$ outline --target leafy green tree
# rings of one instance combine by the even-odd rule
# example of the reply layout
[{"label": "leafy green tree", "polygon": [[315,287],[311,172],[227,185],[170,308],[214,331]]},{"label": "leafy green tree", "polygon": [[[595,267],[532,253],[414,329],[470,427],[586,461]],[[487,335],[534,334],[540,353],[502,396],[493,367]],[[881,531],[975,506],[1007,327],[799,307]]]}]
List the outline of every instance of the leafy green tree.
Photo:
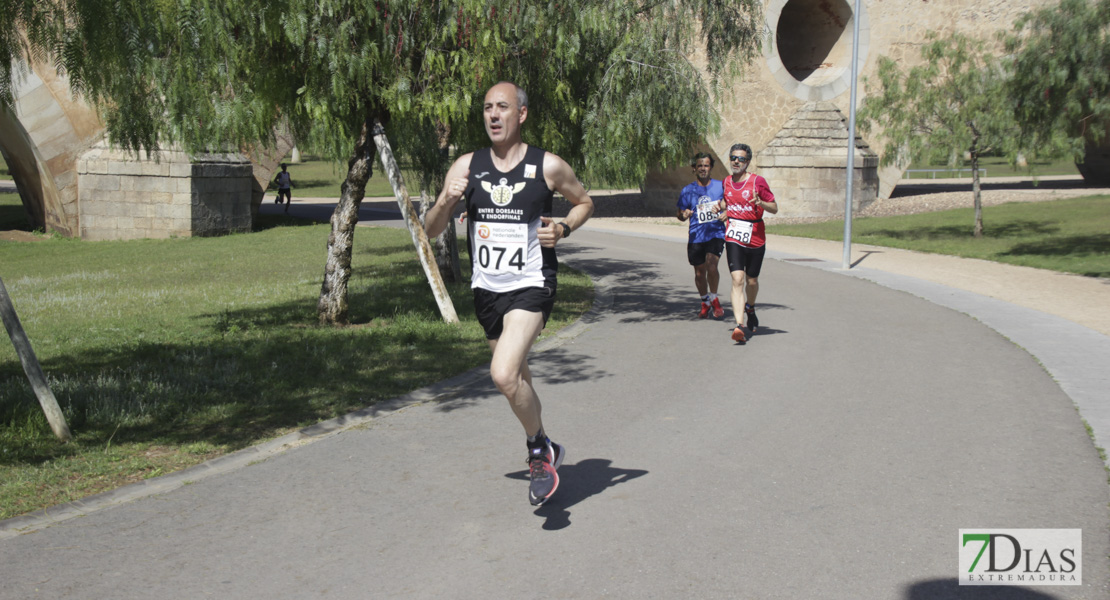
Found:
[{"label": "leafy green tree", "polygon": [[873,91],[868,84],[869,93],[859,114],[860,129],[867,134],[875,124],[881,124],[884,142],[881,160],[884,165],[895,163],[905,165],[915,161],[943,162],[955,167],[967,160],[972,171],[972,187],[975,211],[974,236],[981,237],[983,230],[979,169],[979,158],[990,151],[1016,154],[1015,142],[1016,130],[1012,109],[1004,94],[1006,78],[1002,65],[985,51],[983,43],[959,34],[953,34],[943,39],[933,35],[921,49],[923,63],[906,71],[888,57],[880,58],[878,71],[879,89]]},{"label": "leafy green tree", "polygon": [[[16,24],[44,23],[32,46],[55,51],[55,61],[89,98],[103,107],[111,139],[128,147],[149,149],[176,142],[189,151],[242,146],[270,140],[277,125],[288,126],[301,148],[334,159],[346,159],[348,168],[333,223],[318,310],[323,323],[345,323],[352,242],[357,213],[376,154],[371,132],[375,121],[385,126],[397,155],[418,167],[421,186],[435,195],[447,165],[441,147],[470,150],[487,144],[479,116],[484,91],[499,80],[511,79],[529,91],[530,115],[524,140],[562,155],[586,182],[638,183],[652,166],[678,164],[690,146],[718,127],[711,96],[759,50],[761,17],[757,0],[684,1],[624,0],[561,0],[535,3],[516,0],[167,0],[0,0],[31,11]],[[696,68],[689,58],[704,48],[707,71]],[[16,60],[26,55],[8,48]]]},{"label": "leafy green tree", "polygon": [[1061,0],[1059,4],[1025,14],[1015,22],[1013,33],[1006,37],[1005,45],[1012,58],[1012,77],[1007,91],[1016,101],[1016,116],[1027,139],[1026,145],[1045,154],[1068,154],[1082,161],[1087,142],[1098,143],[1104,138],[1110,125],[1110,0]]}]

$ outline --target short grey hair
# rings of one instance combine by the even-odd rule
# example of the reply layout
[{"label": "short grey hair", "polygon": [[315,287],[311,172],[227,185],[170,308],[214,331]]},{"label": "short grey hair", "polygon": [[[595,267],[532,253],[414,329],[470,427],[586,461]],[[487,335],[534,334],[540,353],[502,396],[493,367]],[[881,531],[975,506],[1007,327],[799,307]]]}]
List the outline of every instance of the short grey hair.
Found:
[{"label": "short grey hair", "polygon": [[503,80],[494,85],[506,84],[513,85],[516,91],[518,104],[518,108],[526,108],[528,105],[528,98],[524,89],[518,85],[511,81]]}]

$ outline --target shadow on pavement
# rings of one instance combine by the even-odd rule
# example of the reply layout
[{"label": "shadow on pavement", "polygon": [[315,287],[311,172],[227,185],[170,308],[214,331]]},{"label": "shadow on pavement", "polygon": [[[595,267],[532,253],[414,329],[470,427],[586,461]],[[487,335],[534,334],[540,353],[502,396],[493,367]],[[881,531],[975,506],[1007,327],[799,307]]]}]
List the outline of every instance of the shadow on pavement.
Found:
[{"label": "shadow on pavement", "polygon": [[[576,382],[593,381],[612,376],[611,373],[593,366],[594,359],[580,354],[574,354],[562,348],[553,348],[544,352],[541,357],[530,357],[530,364],[535,371],[532,376],[543,382],[543,387]],[[464,388],[455,393],[447,394],[437,401],[436,410],[440,412],[451,412],[473,406],[480,402],[491,398],[499,399],[504,403],[504,398],[492,383],[487,364],[477,376],[478,383],[467,383]],[[544,366],[537,369],[536,365],[539,360],[544,361]],[[541,387],[540,392],[541,399],[547,395]]]},{"label": "shadow on pavement", "polygon": [[[535,514],[546,519],[542,529],[549,530],[558,530],[566,528],[571,524],[569,507],[573,506],[612,487],[647,474],[647,470],[615,468],[611,466],[612,460],[593,458],[581,461],[575,464],[564,464],[559,469],[560,485],[552,499],[536,510]],[[528,470],[506,474],[506,477],[525,481],[529,479]]]},{"label": "shadow on pavement", "polygon": [[905,591],[904,600],[988,600],[992,599],[1005,600],[1053,600],[1060,597],[1028,588],[1015,586],[960,586],[956,578],[925,581],[913,584]]},{"label": "shadow on pavement", "polygon": [[[614,303],[606,311],[618,316],[622,323],[650,321],[680,321],[693,319],[695,311],[696,293],[691,289],[665,284],[660,274],[665,267],[655,262],[608,259],[591,256],[575,266],[597,278],[610,278],[608,284],[614,291]],[[578,255],[600,250],[588,245],[579,244],[560,249],[560,257],[572,258]]]}]

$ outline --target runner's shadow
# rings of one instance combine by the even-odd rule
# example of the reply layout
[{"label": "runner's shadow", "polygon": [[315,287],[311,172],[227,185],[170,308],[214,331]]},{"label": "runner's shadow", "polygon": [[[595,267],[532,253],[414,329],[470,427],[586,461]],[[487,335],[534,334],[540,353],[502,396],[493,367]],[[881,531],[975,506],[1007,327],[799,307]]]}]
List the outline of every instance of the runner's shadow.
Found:
[{"label": "runner's shadow", "polygon": [[[571,525],[569,508],[614,486],[647,474],[646,470],[614,468],[610,466],[612,461],[594,458],[581,461],[575,464],[564,464],[559,468],[560,484],[554,496],[546,503],[535,511],[535,514],[546,518],[543,529],[548,530],[559,530]],[[506,477],[522,480],[529,480],[528,470],[506,473]]]},{"label": "runner's shadow", "polygon": [[960,586],[957,579],[935,579],[916,583],[906,589],[904,600],[958,600],[962,599],[975,600],[986,600],[990,599],[1005,600],[1052,600],[1060,597],[1036,590],[1017,586]]}]

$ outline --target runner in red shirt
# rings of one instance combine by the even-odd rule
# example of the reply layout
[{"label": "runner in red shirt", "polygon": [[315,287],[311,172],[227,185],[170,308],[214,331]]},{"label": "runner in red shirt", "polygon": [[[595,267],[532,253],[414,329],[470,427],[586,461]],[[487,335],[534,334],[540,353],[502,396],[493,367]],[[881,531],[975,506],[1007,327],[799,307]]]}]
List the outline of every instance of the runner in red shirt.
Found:
[{"label": "runner in red shirt", "polygon": [[758,327],[758,320],[754,311],[755,299],[759,288],[758,279],[766,249],[765,225],[763,221],[764,211],[773,214],[778,213],[778,205],[765,179],[761,176],[747,172],[752,156],[751,147],[745,144],[739,143],[732,146],[728,155],[732,174],[724,182],[724,198],[721,202],[722,210],[722,220],[726,220],[726,253],[732,280],[731,302],[737,326],[732,333],[732,339],[743,344],[746,340],[743,328],[747,325],[753,335]]}]

